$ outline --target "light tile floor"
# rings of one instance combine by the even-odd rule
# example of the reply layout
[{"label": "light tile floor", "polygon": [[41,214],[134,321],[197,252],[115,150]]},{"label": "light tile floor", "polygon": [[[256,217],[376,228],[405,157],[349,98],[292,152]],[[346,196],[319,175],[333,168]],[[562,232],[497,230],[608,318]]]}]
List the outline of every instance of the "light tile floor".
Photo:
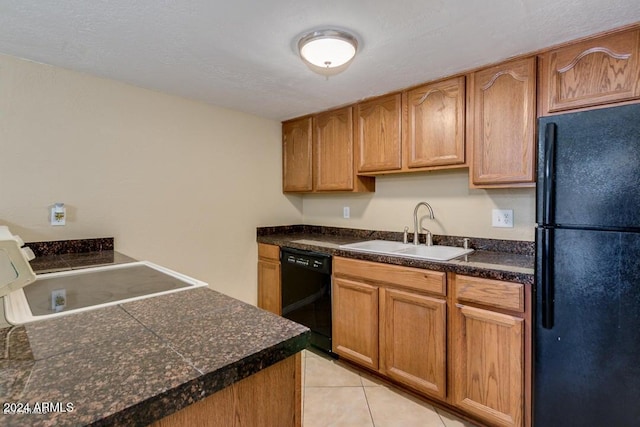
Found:
[{"label": "light tile floor", "polygon": [[310,427],[438,427],[471,427],[473,426],[444,411],[411,396],[394,387],[356,370],[338,360],[334,360],[323,354],[305,350],[303,354],[303,427]]}]

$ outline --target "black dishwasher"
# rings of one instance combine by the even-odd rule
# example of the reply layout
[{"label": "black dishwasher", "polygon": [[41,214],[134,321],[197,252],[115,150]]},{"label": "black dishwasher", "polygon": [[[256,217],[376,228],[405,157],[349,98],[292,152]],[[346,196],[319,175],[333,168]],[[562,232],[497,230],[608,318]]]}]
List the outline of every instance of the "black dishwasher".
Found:
[{"label": "black dishwasher", "polygon": [[332,316],[331,303],[331,256],[327,254],[290,248],[283,248],[281,252],[282,306],[282,316],[308,327],[311,331],[310,341],[312,345],[332,355],[331,348]]}]

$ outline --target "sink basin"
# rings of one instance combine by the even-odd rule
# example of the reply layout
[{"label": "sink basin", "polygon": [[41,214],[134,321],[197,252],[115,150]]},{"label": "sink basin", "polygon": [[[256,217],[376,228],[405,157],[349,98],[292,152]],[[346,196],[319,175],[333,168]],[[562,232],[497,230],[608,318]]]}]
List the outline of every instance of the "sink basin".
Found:
[{"label": "sink basin", "polygon": [[366,241],[343,245],[339,245],[341,249],[351,249],[364,252],[381,253],[392,253],[395,251],[405,249],[412,245],[404,244],[400,242],[381,240],[372,240],[370,241]]},{"label": "sink basin", "polygon": [[473,249],[465,249],[461,247],[442,246],[438,245],[430,246],[417,245],[419,246],[412,245],[411,247],[396,251],[397,255],[402,255],[410,257],[421,258],[433,260],[446,261],[473,252]]},{"label": "sink basin", "polygon": [[438,261],[447,261],[457,257],[471,253],[474,249],[465,249],[460,247],[444,246],[439,245],[429,246],[422,245],[404,244],[400,242],[380,240],[372,240],[343,245],[339,248],[363,252],[383,254]]}]

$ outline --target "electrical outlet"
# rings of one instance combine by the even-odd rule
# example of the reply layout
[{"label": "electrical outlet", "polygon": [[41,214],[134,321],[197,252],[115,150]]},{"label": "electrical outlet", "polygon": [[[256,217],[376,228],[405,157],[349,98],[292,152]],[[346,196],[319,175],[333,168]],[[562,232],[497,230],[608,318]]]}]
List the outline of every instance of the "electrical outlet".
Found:
[{"label": "electrical outlet", "polygon": [[350,208],[349,206],[345,206],[344,208],[343,206],[343,218],[347,219],[350,218]]},{"label": "electrical outlet", "polygon": [[513,228],[514,224],[513,211],[512,209],[492,209],[492,226],[494,227]]},{"label": "electrical outlet", "polygon": [[50,207],[50,222],[52,226],[64,226],[66,223],[66,208],[64,207],[64,203],[56,203]]}]

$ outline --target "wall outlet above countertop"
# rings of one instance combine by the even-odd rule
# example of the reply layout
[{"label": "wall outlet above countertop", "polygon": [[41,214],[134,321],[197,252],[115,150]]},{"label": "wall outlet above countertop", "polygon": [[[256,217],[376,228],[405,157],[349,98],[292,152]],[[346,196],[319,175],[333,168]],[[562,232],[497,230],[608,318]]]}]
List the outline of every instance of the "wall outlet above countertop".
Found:
[{"label": "wall outlet above countertop", "polygon": [[502,228],[514,228],[514,215],[512,209],[492,209],[492,226]]}]

